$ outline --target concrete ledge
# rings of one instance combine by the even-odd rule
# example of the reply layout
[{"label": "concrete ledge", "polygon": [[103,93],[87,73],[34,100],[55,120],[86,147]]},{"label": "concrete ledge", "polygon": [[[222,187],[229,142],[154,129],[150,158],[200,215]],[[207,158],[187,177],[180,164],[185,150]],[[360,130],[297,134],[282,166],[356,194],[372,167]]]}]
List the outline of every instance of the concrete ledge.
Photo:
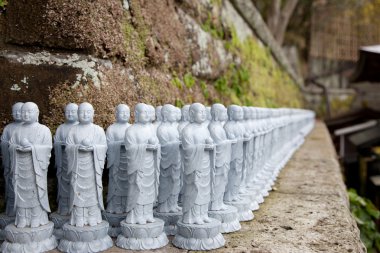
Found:
[{"label": "concrete ledge", "polygon": [[[226,242],[226,247],[211,252],[240,252],[273,253],[346,252],[360,253],[366,251],[360,240],[359,231],[354,220],[350,214],[348,200],[339,165],[328,131],[323,123],[317,122],[315,128],[307,138],[302,147],[296,152],[287,165],[281,172],[275,186],[275,190],[271,192],[265,201],[255,213],[255,219],[250,222],[243,222],[241,231],[224,235]],[[169,245],[153,252],[186,252],[185,250],[181,250]],[[114,247],[106,252],[132,252]]]}]

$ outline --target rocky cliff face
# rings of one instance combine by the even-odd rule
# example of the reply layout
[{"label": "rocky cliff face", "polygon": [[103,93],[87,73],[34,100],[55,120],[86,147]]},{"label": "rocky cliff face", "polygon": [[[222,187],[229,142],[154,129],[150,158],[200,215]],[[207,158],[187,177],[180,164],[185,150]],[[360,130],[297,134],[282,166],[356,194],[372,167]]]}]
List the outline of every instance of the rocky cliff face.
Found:
[{"label": "rocky cliff face", "polygon": [[262,106],[300,106],[302,101],[298,87],[283,68],[275,61],[269,49],[264,46],[228,0],[191,0],[187,1],[175,0],[67,0],[63,1],[51,0],[31,0],[27,2],[19,0],[12,0],[7,4],[0,15],[0,96],[2,103],[0,111],[0,131],[10,120],[10,109],[12,104],[18,101],[36,101],[40,107],[42,123],[48,124],[52,131],[63,121],[62,108],[66,103],[87,101],[93,103],[96,111],[96,122],[105,127],[114,120],[113,112],[116,105],[123,102],[133,106],[138,101],[154,104],[174,103],[178,106],[196,101],[208,104],[215,102],[232,103]]}]

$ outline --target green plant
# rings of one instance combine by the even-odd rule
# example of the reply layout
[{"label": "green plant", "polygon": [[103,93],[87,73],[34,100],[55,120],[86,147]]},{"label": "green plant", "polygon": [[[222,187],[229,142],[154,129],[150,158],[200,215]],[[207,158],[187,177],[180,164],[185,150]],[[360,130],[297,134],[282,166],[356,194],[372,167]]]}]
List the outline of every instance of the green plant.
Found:
[{"label": "green plant", "polygon": [[181,108],[185,105],[185,102],[180,99],[176,99],[175,102],[175,106]]},{"label": "green plant", "polygon": [[208,16],[206,21],[202,24],[201,23],[201,28],[206,32],[210,33],[211,36],[217,39],[223,39],[225,34],[222,26],[217,26],[215,21],[214,18],[211,13],[208,13]]},{"label": "green plant", "polygon": [[195,79],[190,72],[189,72],[185,74],[183,78],[184,83],[186,87],[190,89],[191,88],[192,88],[196,81]]},{"label": "green plant", "polygon": [[219,77],[215,82],[214,85],[216,90],[222,93],[224,93],[228,91],[227,80],[224,76]]},{"label": "green plant", "polygon": [[207,99],[208,99],[210,95],[208,90],[207,85],[204,81],[201,81],[200,84],[201,89],[203,94],[206,100]]},{"label": "green plant", "polygon": [[360,236],[362,241],[366,247],[368,253],[380,251],[380,234],[376,226],[376,222],[380,217],[380,212],[373,204],[370,200],[359,196],[354,189],[349,189],[348,194],[350,202],[350,208],[351,212],[357,223],[360,230]]}]

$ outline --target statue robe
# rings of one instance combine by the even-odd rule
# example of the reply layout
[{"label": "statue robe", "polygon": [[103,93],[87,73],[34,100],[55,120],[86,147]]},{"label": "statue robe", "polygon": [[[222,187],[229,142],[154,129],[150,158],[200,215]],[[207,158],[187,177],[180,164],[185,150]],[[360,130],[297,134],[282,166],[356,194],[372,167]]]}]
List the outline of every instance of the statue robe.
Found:
[{"label": "statue robe", "polygon": [[56,175],[58,180],[58,191],[57,196],[58,208],[57,212],[62,215],[68,215],[69,213],[70,186],[70,175],[68,172],[68,166],[66,150],[65,148],[66,144],[66,138],[70,130],[73,126],[78,124],[78,122],[74,123],[67,123],[61,124],[58,128],[54,137],[54,146],[55,160],[55,164],[57,171]]},{"label": "statue robe", "polygon": [[178,196],[180,191],[181,169],[180,143],[179,138],[179,134],[177,128],[172,124],[164,122],[160,126],[157,132],[158,138],[160,142],[161,148],[160,170],[159,185],[158,206],[157,208],[158,212],[169,212],[177,209]]},{"label": "statue robe", "polygon": [[13,175],[11,172],[11,159],[9,151],[9,142],[15,129],[23,123],[21,122],[12,122],[5,127],[1,136],[1,145],[2,163],[5,182],[5,199],[6,209],[5,211],[6,215],[11,217],[15,216],[15,212],[14,207],[15,196],[13,182]]},{"label": "statue robe", "polygon": [[[181,169],[180,178],[181,176],[180,183],[180,188],[179,199],[179,203],[182,203],[183,187],[183,175],[184,171],[183,164],[183,154],[182,145],[180,145],[180,154],[181,158],[180,161],[181,165]],[[179,133],[179,137],[181,141],[182,138],[182,134],[183,130],[189,123],[188,121],[180,121],[177,128]]]},{"label": "statue robe", "polygon": [[136,123],[126,130],[125,142],[127,163],[127,167],[128,183],[126,212],[130,212],[138,205],[142,206],[152,204],[154,203],[158,193],[159,167],[159,151],[155,151],[147,150],[149,140],[152,139],[158,143],[156,135],[152,128],[151,124],[144,124]]},{"label": "statue robe", "polygon": [[193,223],[194,219],[199,214],[195,213],[193,208],[196,206],[206,206],[206,216],[210,199],[210,193],[211,189],[210,184],[210,172],[214,165],[214,153],[205,149],[206,139],[211,138],[208,130],[206,124],[188,124],[183,131],[182,137],[183,155],[183,163],[184,167],[183,184],[184,189],[183,192],[183,217],[189,217],[187,223]]},{"label": "statue robe", "polygon": [[[104,209],[102,194],[103,187],[102,184],[102,176],[106,155],[107,148],[106,137],[104,131],[101,127],[91,123],[85,125],[79,124],[72,127],[66,140],[66,149],[68,160],[68,170],[71,174],[70,209],[72,211],[74,207],[84,208],[84,213],[77,214],[71,211],[71,222],[73,226],[77,221],[75,215],[82,219],[82,215],[91,219],[91,212],[88,210],[99,210],[94,213],[99,224],[100,210],[105,210]],[[86,138],[93,148],[93,151],[82,151],[78,149]]]},{"label": "statue robe", "polygon": [[[11,173],[14,175],[13,180],[15,195],[15,202],[14,206],[16,210],[16,219],[15,224],[18,225],[21,216],[25,218],[25,212],[18,212],[19,209],[31,209],[37,207],[40,211],[38,213],[27,214],[28,218],[32,219],[36,217],[40,217],[39,223],[42,225],[48,222],[46,212],[50,212],[49,200],[48,199],[47,173],[52,147],[52,138],[50,130],[47,127],[36,122],[30,125],[23,124],[16,128],[11,138],[9,149],[11,157]],[[31,144],[32,150],[28,152],[22,152],[16,149],[21,145],[23,139],[27,139]],[[30,220],[26,222],[29,224]]]},{"label": "statue robe", "polygon": [[123,124],[115,123],[107,128],[106,135],[108,148],[107,153],[107,166],[109,169],[109,179],[107,201],[107,212],[116,213],[121,213],[125,212],[127,192],[128,180],[127,170],[126,151],[124,143],[126,129],[131,125],[128,123]]},{"label": "statue robe", "polygon": [[249,151],[248,154],[248,158],[250,163],[247,171],[246,180],[246,184],[247,188],[249,188],[253,187],[252,182],[254,178],[255,174],[254,165],[255,167],[255,158],[256,146],[257,138],[255,132],[254,134],[255,125],[254,127],[254,123],[251,119],[247,125],[247,128],[249,132],[252,136],[250,142],[247,147],[248,147]]},{"label": "statue robe", "polygon": [[227,137],[226,133],[221,122],[216,122],[212,121],[209,125],[210,134],[215,144],[215,166],[211,172],[211,195],[210,210],[218,210],[222,207],[224,194],[226,190],[226,186],[228,181],[228,173],[230,169],[231,153],[231,141]]},{"label": "statue robe", "polygon": [[252,161],[253,157],[253,138],[250,126],[249,121],[245,121],[242,125],[244,129],[244,133],[248,134],[250,136],[249,138],[245,138],[244,143],[243,150],[244,150],[242,179],[242,183],[240,189],[242,193],[246,192],[246,189],[249,185],[248,181],[251,174]]},{"label": "statue robe", "polygon": [[240,123],[232,121],[228,121],[224,127],[226,131],[228,138],[237,141],[236,143],[232,144],[231,153],[231,158],[229,174],[228,178],[229,178],[224,198],[225,201],[234,201],[239,199],[239,192],[242,179],[243,168],[244,154],[244,138],[243,140],[244,129]]}]

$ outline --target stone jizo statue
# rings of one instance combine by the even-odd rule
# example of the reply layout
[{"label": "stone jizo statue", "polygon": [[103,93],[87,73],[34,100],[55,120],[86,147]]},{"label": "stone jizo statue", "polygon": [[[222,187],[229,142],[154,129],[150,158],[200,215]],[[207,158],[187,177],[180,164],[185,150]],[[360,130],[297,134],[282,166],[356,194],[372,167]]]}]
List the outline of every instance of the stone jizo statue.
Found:
[{"label": "stone jizo statue", "polygon": [[153,205],[156,199],[158,191],[159,169],[159,142],[156,135],[154,127],[152,127],[152,109],[146,104],[140,103],[135,106],[135,116],[136,122],[126,130],[125,139],[127,170],[127,177],[128,181],[127,188],[126,211],[126,218],[120,223],[122,232],[118,237],[116,244],[122,248],[134,250],[153,249],[161,247],[167,244],[168,240],[164,231],[164,221],[153,217]]},{"label": "stone jizo statue", "polygon": [[15,199],[14,189],[13,182],[13,173],[11,173],[11,157],[9,151],[9,142],[15,129],[20,126],[23,122],[22,120],[21,109],[24,103],[18,102],[12,106],[12,116],[15,122],[10,123],[5,127],[1,136],[1,144],[2,160],[2,164],[4,172],[5,186],[5,204],[6,206],[5,215],[9,217],[14,217],[15,215],[14,203]]},{"label": "stone jizo statue", "polygon": [[211,199],[209,209],[209,216],[217,219],[222,222],[222,233],[234,232],[241,228],[238,218],[237,211],[235,207],[224,204],[224,195],[228,179],[228,173],[230,168],[231,154],[231,145],[236,142],[229,140],[223,127],[223,122],[227,120],[227,109],[221,104],[214,104],[211,108],[212,119],[208,127],[211,136],[215,144],[215,165],[211,171]]},{"label": "stone jizo statue", "polygon": [[69,171],[71,174],[71,194],[70,201],[71,217],[70,224],[74,226],[83,227],[84,225],[95,226],[102,221],[101,212],[104,208],[102,196],[102,181],[101,179],[105,161],[107,146],[106,137],[104,131],[100,126],[93,124],[94,109],[90,103],[82,103],[79,107],[78,113],[79,119],[79,124],[72,127],[66,140],[66,148],[69,159]]},{"label": "stone jizo statue", "polygon": [[[71,128],[66,139],[66,151],[68,159],[68,170],[71,176],[71,181],[70,200],[69,204],[70,210],[70,221],[63,226],[63,235],[58,248],[64,252],[75,252],[80,247],[82,252],[91,251],[96,252],[105,250],[112,247],[113,243],[111,238],[107,234],[109,226],[108,222],[102,220],[101,210],[104,210],[102,191],[103,191],[102,180],[102,175],[106,156],[107,146],[106,137],[103,128],[93,123],[94,109],[91,104],[86,102],[79,105],[78,113],[79,123]],[[87,233],[91,231],[90,235]]]},{"label": "stone jizo statue", "polygon": [[69,103],[65,108],[65,123],[61,124],[58,128],[54,137],[55,166],[57,170],[58,188],[57,200],[58,204],[58,210],[50,215],[51,220],[54,222],[55,231],[54,233],[59,240],[62,236],[62,227],[70,218],[70,210],[69,206],[70,194],[71,187],[70,186],[71,175],[68,171],[68,163],[66,149],[66,138],[70,130],[73,126],[78,124],[78,105],[73,103]]},{"label": "stone jizo statue", "polygon": [[201,103],[193,103],[190,108],[190,123],[184,129],[182,133],[183,159],[184,172],[183,179],[183,217],[177,224],[178,232],[174,239],[173,244],[180,248],[195,250],[206,250],[220,247],[224,245],[224,239],[220,232],[221,223],[217,220],[209,217],[208,212],[211,191],[210,182],[210,174],[214,167],[214,154],[215,146],[205,123],[206,119],[206,109]]},{"label": "stone jizo statue", "polygon": [[140,103],[136,107],[135,111],[136,123],[127,129],[125,137],[125,143],[127,160],[128,182],[127,207],[126,211],[127,213],[126,222],[129,223],[145,224],[148,222],[154,222],[153,213],[153,204],[157,195],[156,183],[159,169],[158,166],[158,162],[157,151],[159,143],[155,133],[151,127],[152,117],[148,106]]},{"label": "stone jizo statue", "polygon": [[157,106],[155,109],[155,120],[153,124],[156,130],[156,132],[158,128],[162,121],[162,114],[161,109],[162,111],[162,106]]},{"label": "stone jizo statue", "polygon": [[189,111],[190,105],[184,105],[181,110],[181,119],[178,126],[178,130],[181,135],[183,129],[189,124]]},{"label": "stone jizo statue", "polygon": [[107,166],[109,170],[109,179],[106,212],[103,213],[104,218],[110,223],[109,235],[112,237],[116,237],[121,233],[120,222],[125,218],[126,214],[127,192],[128,180],[126,151],[124,141],[125,137],[125,133],[130,124],[128,123],[130,118],[130,110],[128,106],[124,104],[119,104],[116,108],[115,116],[116,118],[116,122],[109,126],[106,132],[107,144],[108,148],[107,151]]},{"label": "stone jizo statue", "polygon": [[119,104],[116,109],[116,122],[107,128],[106,135],[108,148],[107,153],[107,166],[109,169],[109,179],[107,201],[107,212],[117,214],[121,214],[126,212],[128,178],[127,169],[127,161],[125,145],[124,143],[126,130],[130,127],[129,121],[130,115],[130,110],[128,106],[124,104]]},{"label": "stone jizo statue", "polygon": [[46,225],[49,221],[48,220],[47,212],[51,212],[48,200],[47,177],[47,171],[52,148],[52,138],[50,130],[45,126],[38,123],[39,110],[37,105],[31,102],[27,102],[22,107],[22,113],[23,123],[14,131],[10,141],[9,149],[11,157],[11,169],[14,173],[15,204],[16,216],[15,224],[18,228],[31,227],[38,227],[42,225]]},{"label": "stone jizo statue", "polygon": [[243,110],[240,106],[234,105],[230,105],[227,110],[228,114],[228,120],[224,127],[228,138],[234,142],[232,146],[230,168],[228,178],[228,182],[224,198],[225,203],[229,205],[235,206],[238,210],[239,220],[242,221],[253,220],[253,214],[250,209],[250,204],[249,199],[241,198],[239,194],[243,178],[243,167],[245,150],[244,146],[247,139],[244,126],[242,123],[243,117],[244,117]]},{"label": "stone jizo statue", "polygon": [[58,193],[57,197],[58,207],[57,213],[61,215],[69,215],[70,183],[70,175],[68,172],[68,163],[66,151],[66,138],[69,132],[73,126],[78,124],[78,105],[73,103],[69,103],[65,108],[65,123],[59,126],[54,137],[55,163],[57,169],[58,189]]},{"label": "stone jizo statue", "polygon": [[[1,252],[42,252],[54,249],[57,244],[55,237],[52,235],[54,224],[48,220],[48,213],[50,209],[48,197],[47,177],[47,173],[52,147],[52,138],[50,129],[38,122],[39,110],[37,104],[28,102],[22,105],[21,111],[23,123],[18,126],[13,132],[9,144],[10,161],[15,195],[15,201],[14,206],[16,214],[15,223],[8,225],[5,229],[5,234],[7,239],[2,245]],[[8,242],[9,237],[14,239]]]},{"label": "stone jizo statue", "polygon": [[172,105],[169,104],[164,106],[162,110],[163,121],[158,129],[157,133],[161,148],[160,175],[160,183],[159,190],[157,211],[165,213],[171,212],[173,213],[182,211],[178,204],[178,197],[180,189],[180,149],[179,151],[180,142],[178,130],[173,123],[176,121],[177,115],[177,109]]},{"label": "stone jizo statue", "polygon": [[164,220],[165,222],[165,232],[169,235],[176,235],[176,224],[178,220],[182,215],[181,209],[178,205],[178,200],[181,184],[181,165],[180,142],[178,129],[175,124],[177,117],[177,109],[172,105],[168,104],[163,106],[162,111],[163,122],[162,122],[157,131],[157,135],[161,146],[161,152],[159,186],[158,204],[156,209],[155,216]]}]

